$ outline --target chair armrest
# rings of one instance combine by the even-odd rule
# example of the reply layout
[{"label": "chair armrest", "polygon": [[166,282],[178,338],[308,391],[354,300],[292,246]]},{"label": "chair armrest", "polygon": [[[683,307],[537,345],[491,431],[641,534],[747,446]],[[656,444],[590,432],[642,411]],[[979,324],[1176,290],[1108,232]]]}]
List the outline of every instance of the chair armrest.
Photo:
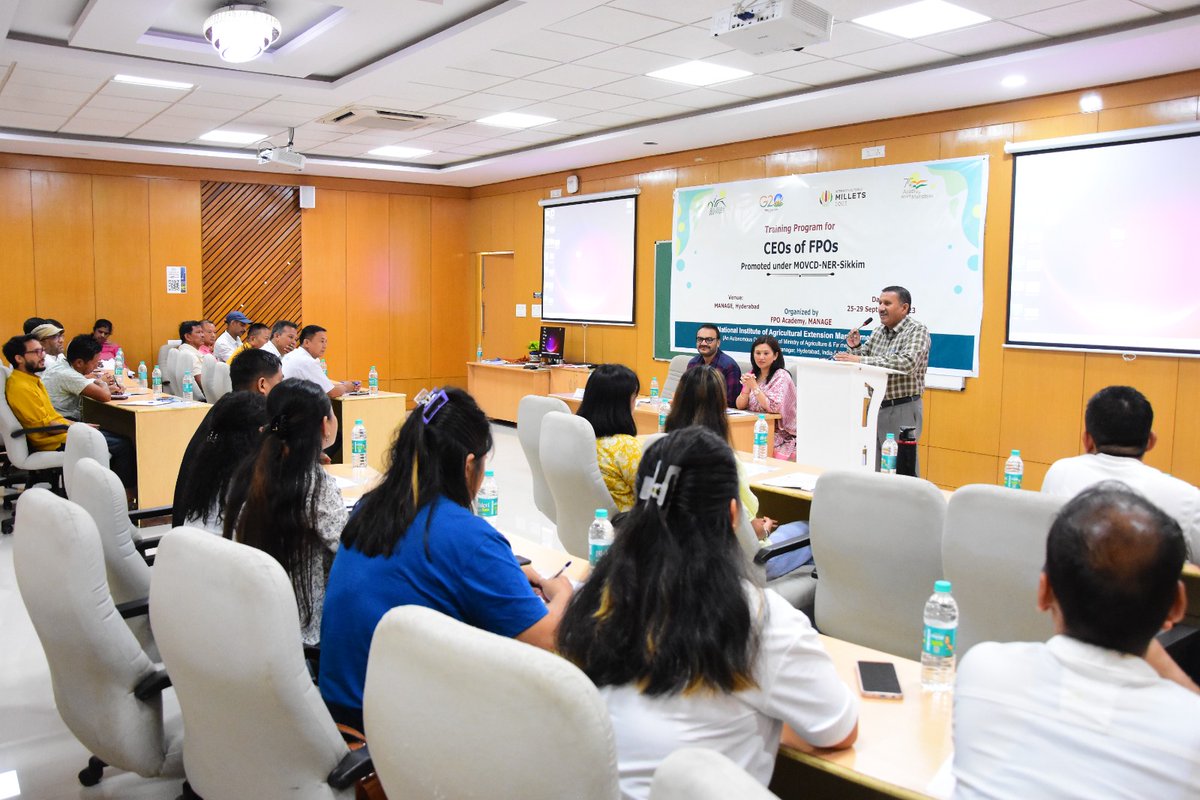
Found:
[{"label": "chair armrest", "polygon": [[25,435],[29,433],[43,433],[68,431],[69,425],[56,424],[48,426],[25,428],[18,429],[11,434],[14,438]]},{"label": "chair armrest", "polygon": [[756,552],[753,560],[755,564],[762,566],[766,564],[769,560],[776,557],[793,551],[810,544],[810,537],[801,537],[778,544],[773,544],[762,547]]},{"label": "chair armrest", "polygon": [[130,520],[136,522],[146,519],[164,516],[171,516],[174,507],[170,505],[133,510],[128,513]]},{"label": "chair armrest", "polygon": [[348,752],[328,775],[327,782],[331,788],[341,791],[348,788],[364,777],[373,772],[373,765],[368,746],[364,745],[363,747]]},{"label": "chair armrest", "polygon": [[145,615],[149,613],[149,598],[146,597],[115,605],[118,612],[124,619],[126,619]]},{"label": "chair armrest", "polygon": [[142,678],[134,688],[134,694],[137,699],[144,701],[159,695],[162,691],[171,686],[171,680],[165,668],[159,667],[153,672]]}]

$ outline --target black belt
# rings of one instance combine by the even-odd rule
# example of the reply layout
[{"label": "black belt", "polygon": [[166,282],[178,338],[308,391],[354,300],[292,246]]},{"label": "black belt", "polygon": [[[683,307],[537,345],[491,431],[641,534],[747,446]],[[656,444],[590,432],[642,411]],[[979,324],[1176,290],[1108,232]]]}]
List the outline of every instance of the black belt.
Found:
[{"label": "black belt", "polygon": [[901,397],[882,401],[881,408],[885,408],[910,403],[921,399],[920,394],[915,396]]}]

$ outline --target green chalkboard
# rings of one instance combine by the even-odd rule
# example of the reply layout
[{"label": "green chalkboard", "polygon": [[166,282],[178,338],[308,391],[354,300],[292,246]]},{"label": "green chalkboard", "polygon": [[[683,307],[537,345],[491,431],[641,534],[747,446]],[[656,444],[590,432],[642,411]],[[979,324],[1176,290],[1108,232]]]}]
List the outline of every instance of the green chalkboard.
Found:
[{"label": "green chalkboard", "polygon": [[654,359],[668,361],[677,355],[694,355],[694,352],[677,351],[671,350],[670,321],[672,241],[656,241],[654,264],[655,275],[654,294]]}]

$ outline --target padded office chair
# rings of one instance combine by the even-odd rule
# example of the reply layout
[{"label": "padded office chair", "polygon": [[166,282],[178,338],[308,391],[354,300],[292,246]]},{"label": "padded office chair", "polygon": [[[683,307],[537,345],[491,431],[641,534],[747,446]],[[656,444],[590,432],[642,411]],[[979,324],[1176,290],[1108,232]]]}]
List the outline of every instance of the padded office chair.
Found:
[{"label": "padded office chair", "polygon": [[553,523],[556,518],[556,510],[553,497],[544,475],[540,458],[539,447],[542,422],[545,415],[551,411],[569,414],[570,410],[564,401],[558,398],[535,395],[527,395],[519,401],[517,420],[517,432],[520,443],[530,467],[533,485],[533,494],[536,507]]},{"label": "padded office chair", "polygon": [[568,553],[581,554],[589,552],[587,534],[597,509],[606,508],[611,518],[618,510],[599,471],[594,431],[590,423],[577,415],[551,412],[543,417],[539,453],[544,475],[555,502],[557,532],[560,543]]},{"label": "padded office chair", "polygon": [[778,800],[777,796],[770,791],[723,754],[706,748],[693,747],[676,750],[661,763],[655,772],[650,791],[650,800],[728,800],[733,797],[742,800]]},{"label": "padded office chair", "polygon": [[180,358],[180,354],[176,348],[171,348],[167,353],[167,357],[166,366],[164,372],[164,390],[175,397],[181,396],[181,374],[178,368]]},{"label": "padded office chair", "polygon": [[[171,381],[168,368],[169,360],[168,356],[171,351],[178,347],[182,340],[170,339],[167,343],[161,346],[158,352],[158,357],[156,362],[163,374],[163,390],[171,393]],[[154,365],[149,367],[152,374]]]},{"label": "padded office chair", "polygon": [[203,378],[208,402],[214,404],[232,390],[229,364],[214,359],[211,372]]},{"label": "padded office chair", "polygon": [[110,454],[105,437],[96,429],[88,425],[73,425],[69,428],[64,452],[63,477],[64,488],[68,499],[76,500],[73,494],[73,476],[76,465],[84,458],[92,459],[104,468],[108,468],[110,464]]},{"label": "padded office chair", "polygon": [[920,651],[924,603],[932,592],[934,582],[942,577],[941,542],[947,504],[940,490],[924,479],[854,470],[825,472],[816,482],[810,517],[810,539],[819,575],[815,600],[815,624],[822,633],[907,658],[916,658]]},{"label": "padded office chair", "polygon": [[147,777],[183,777],[182,745],[183,729],[165,671],[155,665],[122,619],[122,614],[145,612],[144,604],[133,610],[116,608],[106,580],[103,548],[97,528],[84,509],[41,488],[27,490],[19,500],[13,555],[17,582],[26,608],[43,647],[49,666],[56,706],[64,723],[85,748],[94,754],[78,778],[86,787],[97,783],[106,764]]},{"label": "padded office chair", "polygon": [[355,782],[371,770],[368,750],[349,751],[306,669],[295,598],[291,583],[280,564],[262,551],[192,528],[179,527],[162,539],[151,581],[151,618],[159,648],[176,688],[187,732],[184,748],[188,780],[195,792],[208,800],[224,798],[292,798],[296,800],[353,800]]},{"label": "padded office chair", "polygon": [[[62,492],[62,477],[65,455],[64,451],[31,451],[26,436],[30,432],[58,432],[70,429],[61,425],[29,429],[22,428],[7,401],[6,389],[11,370],[0,372],[0,436],[3,440],[9,472],[4,481],[10,487],[20,483],[27,488],[41,482],[47,482],[53,490]],[[13,532],[13,519],[3,521],[0,528],[5,534]],[[12,498],[6,495],[5,502],[11,504]]]},{"label": "padded office chair", "polygon": [[668,373],[661,391],[661,397],[673,397],[674,394],[692,356],[686,355],[678,355],[673,357],[669,363]]},{"label": "padded office chair", "polygon": [[[619,797],[615,742],[608,710],[591,681],[568,661],[538,648],[475,628],[421,606],[400,606],[389,611],[377,625],[371,644],[364,694],[364,731],[376,755],[375,766],[384,791],[392,798],[478,800],[499,797],[519,797],[525,800],[557,800],[568,797],[614,800]],[[537,749],[533,759],[515,755],[517,742]]]},{"label": "padded office chair", "polygon": [[942,555],[945,577],[951,581],[961,615],[955,641],[960,659],[973,645],[982,641],[1045,641],[1054,634],[1051,616],[1036,609],[1036,592],[1045,556],[1045,543],[1053,520],[1067,499],[1028,491],[1016,491],[993,485],[969,485],[954,491],[947,508],[942,545]]}]

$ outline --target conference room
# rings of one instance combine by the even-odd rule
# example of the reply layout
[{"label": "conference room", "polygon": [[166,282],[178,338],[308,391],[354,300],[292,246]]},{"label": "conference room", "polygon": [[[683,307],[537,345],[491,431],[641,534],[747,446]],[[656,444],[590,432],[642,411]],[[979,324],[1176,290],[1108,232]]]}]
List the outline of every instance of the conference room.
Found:
[{"label": "conference room", "polygon": [[[965,640],[984,613],[959,588],[946,538],[965,487],[1001,486],[1012,450],[1023,458],[1022,499],[1036,505],[1050,465],[1084,452],[1086,402],[1105,386],[1134,386],[1153,404],[1155,444],[1143,462],[1190,484],[1200,483],[1197,336],[1189,332],[1190,296],[1180,209],[1191,208],[1200,99],[1199,4],[1169,0],[955,0],[971,17],[933,32],[878,28],[869,16],[906,5],[899,0],[815,0],[830,29],[771,28],[771,36],[814,36],[801,45],[746,43],[759,3],[617,0],[266,2],[280,32],[256,60],[226,62],[204,35],[219,3],[17,2],[6,18],[0,103],[0,232],[5,264],[0,316],[10,337],[33,315],[60,320],[69,339],[106,317],[129,365],[154,365],[184,320],[222,320],[235,309],[257,323],[286,319],[328,330],[328,375],[365,383],[374,366],[381,390],[411,417],[422,389],[469,388],[492,421],[502,527],[547,574],[586,557],[536,501],[537,476],[520,441],[519,404],[529,394],[577,404],[593,364],[626,364],[640,380],[639,435],[657,428],[648,395],[669,385],[672,358],[695,355],[698,325],[719,324],[725,351],[748,368],[752,339],[776,334],[791,369],[828,364],[849,330],[879,331],[879,290],[897,284],[912,290],[911,314],[933,333],[917,453],[919,493],[938,522],[906,522],[929,536],[904,558],[929,557],[892,604],[862,593],[850,622],[886,607],[916,631],[902,649],[823,620],[816,595],[816,628],[845,646],[843,680],[856,693],[856,647],[899,665],[904,703],[860,698],[860,739],[850,751],[780,756],[771,789],[779,796],[934,795],[950,754],[950,699],[920,692],[920,607],[940,578],[955,580]],[[181,778],[148,778],[110,767],[96,789],[80,789],[77,774],[92,754],[61,719],[46,654],[16,586],[13,536],[0,538],[0,605],[6,621],[0,683],[0,797],[178,796]],[[761,515],[818,529],[822,512],[802,445],[817,441],[822,417],[800,412],[796,462],[747,463]],[[1026,569],[1017,584],[986,583],[982,603],[1052,629],[1034,607],[1042,552],[1028,552],[1012,566]],[[381,471],[394,428],[366,420],[373,470]],[[882,731],[918,725],[936,711],[944,727],[897,743]],[[577,249],[595,257],[578,285],[565,281]],[[376,402],[364,396],[340,403],[347,438],[357,411]],[[560,244],[578,211],[578,245]],[[542,329],[561,330],[559,348],[546,348]],[[751,440],[754,419],[729,418]],[[161,505],[171,491],[158,485],[148,505]],[[861,467],[863,442],[842,454]],[[1196,621],[1200,591],[1193,575],[1191,616]],[[148,460],[147,478],[172,477]],[[1078,270],[1051,270],[1070,255]]]}]

